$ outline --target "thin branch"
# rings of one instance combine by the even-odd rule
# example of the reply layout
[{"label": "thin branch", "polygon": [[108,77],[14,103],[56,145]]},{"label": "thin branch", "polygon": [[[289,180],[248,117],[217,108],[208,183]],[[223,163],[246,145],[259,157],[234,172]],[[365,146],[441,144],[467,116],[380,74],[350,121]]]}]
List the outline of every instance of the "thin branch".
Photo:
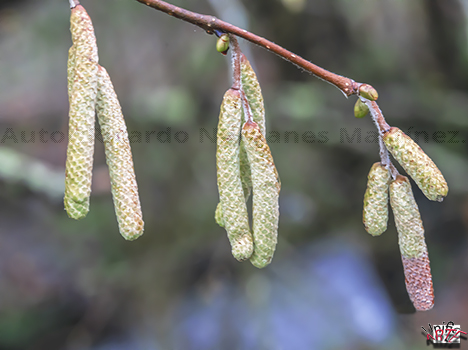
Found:
[{"label": "thin branch", "polygon": [[234,35],[229,35],[229,38],[230,44],[232,48],[232,58],[233,76],[233,80],[232,89],[239,90],[241,89],[241,72],[240,63],[242,52],[239,46],[237,39]]},{"label": "thin branch", "polygon": [[262,37],[223,21],[211,15],[204,15],[190,11],[184,9],[165,2],[161,0],[135,0],[141,3],[174,17],[193,24],[205,30],[208,34],[212,34],[217,30],[227,33],[234,34],[262,47],[276,54],[289,62],[294,64],[299,67],[321,79],[337,87],[347,96],[355,94],[358,92],[360,84],[349,78],[335,74],[316,65],[308,61],[286,49]]},{"label": "thin branch", "polygon": [[390,127],[389,125],[386,121],[376,101],[371,101],[362,97],[360,97],[362,101],[366,104],[369,109],[370,113],[375,124],[379,131],[379,134],[382,135],[391,128]]},{"label": "thin branch", "polygon": [[378,130],[379,139],[379,143],[381,164],[385,166],[390,172],[393,179],[395,179],[399,175],[398,171],[391,161],[389,155],[389,153],[383,141],[383,134],[391,128],[386,121],[378,105],[375,101],[371,101],[360,96],[361,101],[365,103],[369,109],[374,123]]},{"label": "thin branch", "polygon": [[72,9],[80,4],[79,0],[69,0],[70,6],[71,10]]},{"label": "thin branch", "polygon": [[382,135],[379,132],[379,142],[380,152],[381,164],[387,168],[389,170],[392,177],[394,180],[399,175],[398,171],[391,161],[389,155],[389,153],[383,141]]}]

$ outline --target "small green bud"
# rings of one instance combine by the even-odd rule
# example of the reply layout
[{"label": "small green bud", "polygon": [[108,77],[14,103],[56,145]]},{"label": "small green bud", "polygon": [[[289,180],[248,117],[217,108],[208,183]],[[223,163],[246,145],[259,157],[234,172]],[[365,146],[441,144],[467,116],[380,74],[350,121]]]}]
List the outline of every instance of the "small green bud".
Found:
[{"label": "small green bud", "polygon": [[222,34],[218,39],[216,45],[216,47],[217,51],[225,55],[229,48],[230,39],[228,34]]},{"label": "small green bud", "polygon": [[358,98],[355,104],[354,109],[354,114],[356,118],[362,118],[366,116],[369,112],[369,108],[367,106],[364,102],[362,102],[360,98]]},{"label": "small green bud", "polygon": [[359,88],[359,95],[371,101],[376,101],[378,98],[378,93],[371,85],[367,84],[361,84]]}]

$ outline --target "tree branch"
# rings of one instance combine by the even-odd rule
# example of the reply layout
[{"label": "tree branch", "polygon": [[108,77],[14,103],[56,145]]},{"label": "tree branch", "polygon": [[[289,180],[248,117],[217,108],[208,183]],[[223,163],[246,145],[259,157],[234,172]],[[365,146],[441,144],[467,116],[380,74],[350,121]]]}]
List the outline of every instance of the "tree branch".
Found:
[{"label": "tree branch", "polygon": [[215,30],[236,35],[243,38],[276,54],[289,62],[294,64],[299,67],[321,79],[337,87],[347,96],[358,94],[359,90],[360,84],[349,78],[335,74],[320,67],[308,61],[286,49],[262,37],[223,21],[211,15],[204,15],[183,9],[174,5],[165,2],[161,0],[135,0],[141,3],[174,17],[193,24],[203,29],[209,34],[213,34]]}]

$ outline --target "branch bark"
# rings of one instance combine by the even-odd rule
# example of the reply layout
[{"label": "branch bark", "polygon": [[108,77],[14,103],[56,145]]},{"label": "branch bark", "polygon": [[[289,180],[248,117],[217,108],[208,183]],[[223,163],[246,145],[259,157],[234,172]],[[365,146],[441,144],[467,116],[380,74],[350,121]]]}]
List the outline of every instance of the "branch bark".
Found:
[{"label": "branch bark", "polygon": [[174,17],[193,24],[203,29],[209,34],[213,34],[215,30],[236,35],[247,40],[272,52],[321,79],[339,88],[347,97],[358,93],[361,83],[358,83],[351,79],[331,72],[320,67],[312,63],[284,48],[262,37],[223,21],[213,16],[196,13],[165,2],[161,0],[136,0],[136,1]]},{"label": "branch bark", "polygon": [[79,0],[69,0],[70,6],[71,10],[72,9],[77,6],[81,4],[80,3]]}]

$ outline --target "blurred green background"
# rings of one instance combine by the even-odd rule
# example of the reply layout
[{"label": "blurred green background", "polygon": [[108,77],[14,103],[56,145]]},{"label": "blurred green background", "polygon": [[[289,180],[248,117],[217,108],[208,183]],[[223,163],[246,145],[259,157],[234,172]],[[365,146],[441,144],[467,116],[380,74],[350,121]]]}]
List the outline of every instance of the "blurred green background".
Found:
[{"label": "blurred green background", "polygon": [[216,38],[193,26],[153,10],[133,0],[81,0],[94,22],[101,65],[107,68],[120,100],[129,129],[145,224],[145,234],[135,242],[126,242],[119,234],[110,193],[109,179],[101,138],[97,138],[90,214],[80,222],[68,218],[62,204],[68,121],[66,62],[70,40],[68,2],[64,0],[0,1],[0,350],[217,349],[427,349],[421,326],[453,321],[468,332],[468,248],[466,236],[468,221],[468,59],[467,32],[468,0],[362,0],[242,0],[171,1],[178,6],[217,16],[263,36],[332,71],[372,85],[380,92],[379,104],[390,125],[399,127],[419,142],[445,175],[451,191],[443,203],[430,202],[414,187],[426,231],[436,296],[434,310],[415,313],[406,293],[395,227],[391,215],[388,232],[377,238],[367,235],[360,220],[368,170],[378,158],[378,146],[370,117],[358,120],[353,117],[354,97],[347,99],[334,88],[262,49],[242,41],[242,48],[258,73],[266,104],[268,139],[281,178],[279,243],[272,265],[259,271],[248,262],[240,264],[232,258],[225,231],[216,225],[213,214],[217,203],[215,145],[212,141],[222,96],[230,84],[230,60],[215,51]]}]

